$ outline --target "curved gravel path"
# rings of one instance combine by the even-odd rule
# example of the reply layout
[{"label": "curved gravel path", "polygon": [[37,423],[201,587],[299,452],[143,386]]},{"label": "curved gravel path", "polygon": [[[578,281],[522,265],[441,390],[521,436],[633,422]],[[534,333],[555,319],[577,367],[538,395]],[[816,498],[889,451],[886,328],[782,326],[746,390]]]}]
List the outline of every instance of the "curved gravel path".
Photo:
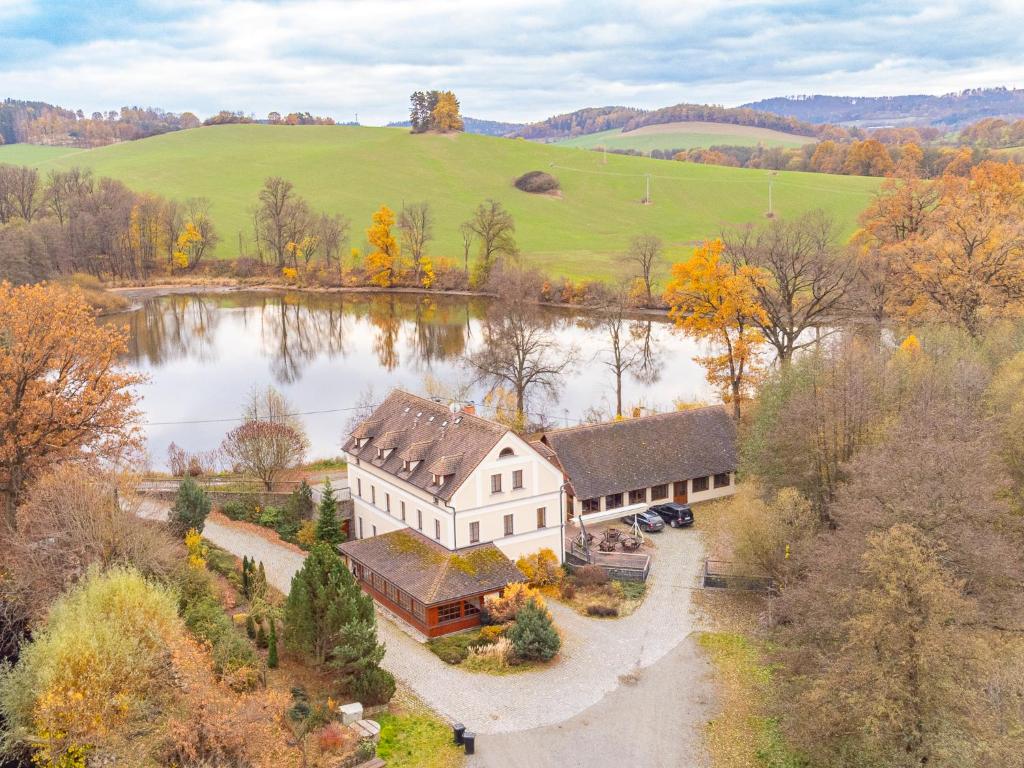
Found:
[{"label": "curved gravel path", "polygon": [[[507,676],[477,675],[446,664],[384,616],[379,614],[379,635],[388,648],[383,664],[435,710],[454,721],[461,721],[478,733],[491,734],[520,731],[563,722],[583,712],[623,684],[621,678],[653,664],[675,649],[699,624],[690,599],[696,586],[705,551],[699,534],[693,530],[668,529],[653,538],[657,546],[645,601],[631,616],[613,620],[589,619],[554,601],[548,602],[564,641],[558,662],[550,666]],[[210,541],[240,557],[246,555],[263,561],[270,584],[287,594],[292,575],[301,567],[303,555],[233,525],[209,521],[202,534]],[[706,670],[696,665],[678,684],[685,685],[706,675]],[[147,509],[160,502],[146,501]],[[159,516],[154,509],[143,514]]]}]

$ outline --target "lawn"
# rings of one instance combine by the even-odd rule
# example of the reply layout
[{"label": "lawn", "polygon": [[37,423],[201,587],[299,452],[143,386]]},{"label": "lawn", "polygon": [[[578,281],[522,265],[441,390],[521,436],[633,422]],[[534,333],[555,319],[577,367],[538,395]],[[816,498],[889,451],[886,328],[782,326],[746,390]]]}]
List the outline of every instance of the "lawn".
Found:
[{"label": "lawn", "polygon": [[725,632],[704,632],[697,638],[700,645],[709,656],[716,669],[716,682],[721,704],[720,712],[706,726],[706,741],[713,768],[800,768],[805,765],[786,745],[775,719],[764,714],[764,702],[772,677],[771,669],[762,662],[758,647],[754,642],[740,634]]},{"label": "lawn", "polygon": [[717,145],[783,147],[798,147],[816,141],[813,137],[792,134],[765,128],[728,124],[695,121],[650,125],[626,133],[617,128],[562,140],[554,143],[560,146],[591,149],[601,147],[608,149],[632,149],[647,153],[653,150],[704,148]]},{"label": "lawn", "polygon": [[[651,231],[666,240],[670,258],[686,255],[696,241],[717,235],[722,226],[762,220],[767,207],[769,175],[764,171],[700,165],[613,155],[576,151],[571,148],[476,135],[412,135],[403,129],[324,126],[231,125],[196,129],[83,151],[15,145],[0,147],[0,162],[31,163],[45,170],[81,165],[122,180],[136,190],[156,192],[178,200],[198,195],[209,198],[221,241],[214,255],[225,259],[239,255],[239,237],[250,239],[251,211],[264,178],[275,175],[287,177],[315,208],[344,214],[353,221],[351,245],[363,248],[371,213],[383,203],[397,209],[405,202],[426,200],[432,204],[436,219],[430,253],[463,259],[459,226],[485,197],[500,200],[515,216],[517,241],[527,260],[553,273],[575,277],[609,278],[623,271],[622,254],[635,234]],[[787,172],[774,176],[774,207],[779,215],[793,215],[819,206],[833,213],[846,236],[853,232],[858,215],[878,187],[879,179]],[[562,198],[530,194],[514,189],[513,180],[531,169],[553,173],[561,182]],[[652,205],[640,203],[649,177]]]},{"label": "lawn", "polygon": [[406,711],[382,713],[372,717],[381,724],[380,740],[376,754],[391,768],[456,768],[464,763],[463,751],[454,744],[450,727],[442,720],[425,709],[415,708]]}]

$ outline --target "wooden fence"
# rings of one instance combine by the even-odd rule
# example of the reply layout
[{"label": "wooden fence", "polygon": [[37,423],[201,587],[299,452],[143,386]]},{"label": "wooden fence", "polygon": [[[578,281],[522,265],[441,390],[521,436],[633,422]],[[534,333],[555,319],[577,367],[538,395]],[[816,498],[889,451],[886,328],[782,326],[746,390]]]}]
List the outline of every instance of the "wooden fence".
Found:
[{"label": "wooden fence", "polygon": [[591,547],[588,552],[577,541],[571,541],[569,550],[566,554],[566,566],[570,572],[585,565],[596,565],[605,570],[609,578],[622,581],[634,581],[643,582],[648,578],[651,566],[651,556],[641,553],[625,553],[621,552],[605,553],[597,551],[596,547]]},{"label": "wooden fence", "polygon": [[706,588],[712,588],[743,591],[774,592],[776,587],[771,577],[742,573],[736,568],[734,562],[705,559],[703,571],[702,586]]}]

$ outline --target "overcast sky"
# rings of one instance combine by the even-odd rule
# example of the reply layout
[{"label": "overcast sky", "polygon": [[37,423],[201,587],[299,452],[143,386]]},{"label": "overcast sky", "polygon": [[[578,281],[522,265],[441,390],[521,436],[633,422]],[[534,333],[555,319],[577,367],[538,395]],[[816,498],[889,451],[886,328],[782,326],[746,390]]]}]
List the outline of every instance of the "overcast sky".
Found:
[{"label": "overcast sky", "polygon": [[948,92],[972,87],[1024,85],[1024,0],[927,1],[649,0],[638,2],[527,0],[282,0],[277,3],[235,0],[0,0],[0,96],[42,100],[89,111],[133,104],[207,115],[222,108],[256,113],[306,111],[374,125],[405,117],[409,93],[414,89],[451,88],[459,95],[465,115],[513,121],[533,120],[583,107],[613,104],[655,108],[684,101],[735,105],[765,97],[796,94],[883,95]]}]

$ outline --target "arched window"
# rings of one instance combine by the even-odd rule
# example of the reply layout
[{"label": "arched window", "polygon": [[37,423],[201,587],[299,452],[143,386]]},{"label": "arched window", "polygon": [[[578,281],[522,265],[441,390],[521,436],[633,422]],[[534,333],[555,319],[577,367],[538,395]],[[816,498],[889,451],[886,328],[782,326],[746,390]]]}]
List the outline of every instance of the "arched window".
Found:
[{"label": "arched window", "polygon": [[506,447],[500,451],[499,455],[499,459],[502,459],[514,456],[515,455],[513,449],[510,447]]}]

